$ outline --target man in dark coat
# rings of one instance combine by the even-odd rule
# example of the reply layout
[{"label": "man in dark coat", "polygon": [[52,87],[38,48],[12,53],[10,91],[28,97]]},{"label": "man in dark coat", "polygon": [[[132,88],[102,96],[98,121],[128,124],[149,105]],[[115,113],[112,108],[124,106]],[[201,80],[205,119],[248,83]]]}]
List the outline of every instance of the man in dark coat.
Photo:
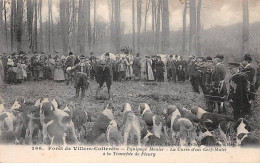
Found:
[{"label": "man in dark coat", "polygon": [[258,61],[258,67],[256,73],[256,78],[255,87],[255,91],[257,91],[260,85],[260,61]]},{"label": "man in dark coat", "polygon": [[[69,55],[66,60],[65,65],[65,69],[67,69],[69,67],[73,67],[74,65],[75,60],[73,56],[73,53],[71,52],[70,51]],[[67,77],[66,78],[66,84],[69,85],[69,83],[72,79],[73,75],[72,71],[68,71],[66,70]]]},{"label": "man in dark coat", "polygon": [[224,105],[224,101],[227,94],[226,84],[225,84],[224,80],[226,75],[226,71],[225,67],[223,63],[224,57],[223,55],[217,55],[214,59],[215,68],[214,69],[212,73],[211,81],[212,81],[211,89],[209,95],[213,97],[210,99],[208,111],[213,112],[214,107],[218,106],[218,113],[225,112],[226,112],[226,109]]},{"label": "man in dark coat", "polygon": [[133,62],[133,68],[134,80],[140,80],[141,78],[141,65],[139,57],[139,54],[137,54],[134,59]]},{"label": "man in dark coat", "polygon": [[187,62],[182,58],[184,57],[180,56],[180,60],[178,64],[178,70],[177,68],[178,74],[178,81],[181,82],[185,81],[185,71],[187,67]]},{"label": "man in dark coat", "polygon": [[108,90],[109,99],[111,99],[110,88],[111,88],[113,76],[112,71],[110,65],[109,66],[106,62],[102,61],[101,61],[99,66],[97,67],[96,76],[96,80],[98,84],[98,87],[96,93],[96,98],[99,94],[100,90],[104,84],[105,82]]},{"label": "man in dark coat", "polygon": [[249,97],[249,100],[254,100],[255,98],[255,87],[254,78],[256,70],[255,69],[251,64],[252,60],[252,58],[250,54],[245,54],[244,57],[244,59],[242,63],[243,67],[241,71],[242,72],[246,74],[248,78],[248,80],[250,84],[249,87],[250,85],[250,93],[248,97]]},{"label": "man in dark coat", "polygon": [[156,73],[157,79],[156,80],[160,82],[163,82],[164,80],[164,66],[165,66],[163,62],[162,63],[161,58],[159,55],[157,58]]},{"label": "man in dark coat", "polygon": [[72,67],[72,70],[75,71],[75,79],[74,88],[76,88],[76,93],[75,98],[78,98],[79,96],[80,90],[81,88],[81,98],[82,100],[85,96],[85,91],[88,89],[89,83],[88,81],[90,76],[89,66],[86,64],[85,60],[85,56],[83,55],[82,54],[79,58],[79,63]]},{"label": "man in dark coat", "polygon": [[167,70],[167,75],[168,81],[172,81],[176,82],[176,64],[174,58],[173,60],[173,55],[170,55],[170,59],[168,60],[166,64]]},{"label": "man in dark coat", "polygon": [[228,99],[233,109],[233,112],[235,121],[239,119],[240,118],[245,118],[248,114],[249,116],[251,115],[251,111],[250,109],[251,105],[248,98],[248,79],[245,73],[241,72],[239,72],[239,68],[240,64],[238,63],[229,63],[229,69],[232,75],[229,82],[230,88]]}]

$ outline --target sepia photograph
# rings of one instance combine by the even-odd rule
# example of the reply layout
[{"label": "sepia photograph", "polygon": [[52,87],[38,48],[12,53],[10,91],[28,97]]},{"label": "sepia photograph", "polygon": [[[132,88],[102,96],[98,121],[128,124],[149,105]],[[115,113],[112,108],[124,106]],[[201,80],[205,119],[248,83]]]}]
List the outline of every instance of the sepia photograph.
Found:
[{"label": "sepia photograph", "polygon": [[238,162],[260,163],[260,156],[260,5],[260,0],[0,0],[0,150],[0,163],[26,162],[39,163],[59,162],[98,163],[128,163],[169,163],[182,162],[186,163],[201,162],[207,163]]}]

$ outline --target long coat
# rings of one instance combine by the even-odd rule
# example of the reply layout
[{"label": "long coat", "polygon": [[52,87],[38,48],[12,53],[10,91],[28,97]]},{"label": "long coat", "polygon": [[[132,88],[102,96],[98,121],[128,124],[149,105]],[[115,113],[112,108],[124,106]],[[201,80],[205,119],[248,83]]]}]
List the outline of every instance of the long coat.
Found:
[{"label": "long coat", "polygon": [[137,76],[139,76],[141,71],[141,64],[138,58],[135,58],[133,62],[133,74]]},{"label": "long coat", "polygon": [[111,69],[109,65],[106,65],[103,71],[103,67],[102,66],[98,66],[97,68],[96,75],[95,79],[96,78],[97,83],[101,84],[105,82],[109,84],[113,83],[112,82],[113,75],[111,71]]},{"label": "long coat", "polygon": [[152,66],[152,60],[151,59],[147,59],[145,65],[146,72],[147,78],[147,80],[152,80],[150,81],[155,80],[153,73]]},{"label": "long coat", "polygon": [[125,61],[126,67],[126,78],[132,77],[133,75],[133,66],[132,68],[133,63],[132,59],[128,57],[127,57]]}]

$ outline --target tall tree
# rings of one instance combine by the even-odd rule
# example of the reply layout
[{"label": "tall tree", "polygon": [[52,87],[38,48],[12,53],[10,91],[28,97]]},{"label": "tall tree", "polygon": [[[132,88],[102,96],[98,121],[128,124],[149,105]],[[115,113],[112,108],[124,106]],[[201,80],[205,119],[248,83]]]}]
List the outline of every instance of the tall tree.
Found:
[{"label": "tall tree", "polygon": [[23,5],[23,0],[18,0],[17,3],[17,13],[16,15],[17,19],[16,17],[17,22],[16,20],[17,24],[16,37],[17,43],[17,50],[18,52],[22,51],[22,42],[23,26],[23,7],[24,3]]},{"label": "tall tree", "polygon": [[150,1],[152,0],[146,0],[145,14],[144,23],[144,43],[146,47],[146,39],[147,33],[146,35],[147,29],[147,17],[150,5]]},{"label": "tall tree", "polygon": [[195,0],[189,0],[190,8],[190,26],[189,43],[189,55],[196,55],[196,9]]},{"label": "tall tree", "polygon": [[156,18],[157,16],[156,21],[156,33],[155,37],[156,43],[155,41],[156,47],[155,45],[156,51],[156,53],[159,53],[160,51],[160,46],[159,48],[160,42],[160,36],[161,20],[161,12],[162,4],[162,0],[159,0],[157,5],[157,9]]},{"label": "tall tree", "polygon": [[8,44],[9,46],[8,41],[8,37],[7,22],[7,12],[6,5],[7,1],[5,0],[4,1],[4,25],[5,29],[4,27],[5,31],[5,41],[6,51],[10,50],[9,49],[9,47]]},{"label": "tall tree", "polygon": [[115,47],[116,53],[118,54],[120,53],[120,49],[121,35],[120,17],[120,0],[115,0],[115,20],[114,18],[115,22]]},{"label": "tall tree", "polygon": [[156,37],[155,32],[155,28],[156,24],[155,26],[156,20],[156,4],[155,0],[152,0],[152,28],[153,36],[152,34],[153,40],[152,39],[153,44],[153,48],[155,52],[156,50],[156,41],[155,43]]},{"label": "tall tree", "polygon": [[47,26],[48,32],[48,51],[51,52],[51,9],[52,11],[51,4],[51,0],[48,0],[48,28]]},{"label": "tall tree", "polygon": [[140,41],[141,35],[140,37],[141,25],[141,20],[142,22],[141,18],[142,19],[141,15],[142,11],[142,0],[137,0],[137,50],[140,54],[140,43],[141,45]]},{"label": "tall tree", "polygon": [[69,42],[69,23],[70,19],[69,8],[69,0],[61,0],[60,3],[60,20],[61,30],[62,44],[63,50],[63,54],[66,55],[68,54]]},{"label": "tall tree", "polygon": [[4,44],[3,39],[3,28],[4,30],[3,25],[3,17],[2,12],[3,14],[2,10],[3,12],[2,8],[3,10],[3,0],[0,0],[0,53],[3,52],[3,42]]},{"label": "tall tree", "polygon": [[249,13],[248,4],[248,0],[242,0],[243,4],[242,2],[243,10],[243,29],[242,44],[242,54],[244,54],[248,52],[249,46]]},{"label": "tall tree", "polygon": [[201,21],[200,16],[201,10],[202,0],[198,0],[197,11],[197,55],[200,56],[201,56],[201,23],[200,19]]},{"label": "tall tree", "polygon": [[79,4],[78,21],[78,44],[79,50],[81,54],[85,54],[85,42],[86,23],[85,19],[86,21],[86,10],[83,9],[85,9],[87,4],[86,1],[82,0],[79,0]]},{"label": "tall tree", "polygon": [[16,31],[15,25],[16,11],[16,0],[12,0],[11,3],[11,16],[10,23],[11,21],[10,25],[11,41],[11,51],[15,50],[14,49],[15,40],[14,36]]},{"label": "tall tree", "polygon": [[95,51],[96,47],[96,0],[94,0],[94,17],[93,30],[93,48]]},{"label": "tall tree", "polygon": [[187,6],[187,1],[189,0],[185,0],[183,15],[183,28],[182,43],[182,54],[185,55],[186,53],[186,20]]},{"label": "tall tree", "polygon": [[33,40],[33,51],[36,52],[38,51],[38,46],[37,37],[38,36],[37,32],[38,34],[37,29],[38,29],[37,24],[37,0],[34,0],[34,25]]},{"label": "tall tree", "polygon": [[87,8],[84,10],[87,10],[87,35],[88,47],[90,50],[91,46],[91,35],[92,37],[91,28],[90,13],[90,0],[86,0],[87,2]]},{"label": "tall tree", "polygon": [[163,53],[165,53],[167,48],[169,47],[169,36],[170,32],[169,27],[169,15],[168,0],[162,0],[163,2],[162,7],[163,5],[162,9],[163,7],[162,16],[162,46],[161,44],[162,48],[161,49]]},{"label": "tall tree", "polygon": [[132,0],[132,51],[134,55],[135,53],[135,0]]},{"label": "tall tree", "polygon": [[33,9],[32,0],[28,0],[26,1],[27,11],[27,30],[28,36],[29,50],[28,50],[30,53],[33,52],[33,37],[32,39],[33,35]]},{"label": "tall tree", "polygon": [[42,0],[39,0],[38,6],[38,10],[39,20],[40,18],[39,23],[40,27],[39,28],[40,32],[39,33],[39,40],[40,50],[42,53],[43,49],[43,34],[42,19]]}]

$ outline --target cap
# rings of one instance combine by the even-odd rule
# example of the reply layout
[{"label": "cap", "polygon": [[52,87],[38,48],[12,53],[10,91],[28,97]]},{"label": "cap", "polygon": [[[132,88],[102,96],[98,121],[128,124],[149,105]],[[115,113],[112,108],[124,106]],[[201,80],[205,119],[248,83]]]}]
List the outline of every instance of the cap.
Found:
[{"label": "cap", "polygon": [[80,55],[79,58],[80,59],[85,59],[85,56],[84,55]]},{"label": "cap", "polygon": [[213,58],[217,58],[223,60],[224,58],[224,56],[219,54],[218,54]]},{"label": "cap", "polygon": [[208,61],[212,61],[212,59],[209,55],[208,57],[206,57],[207,62]]},{"label": "cap", "polygon": [[232,62],[227,64],[230,66],[235,67],[239,67],[240,65],[240,63]]},{"label": "cap", "polygon": [[248,63],[252,62],[252,58],[250,54],[245,54],[244,56],[244,60],[250,62]]}]

